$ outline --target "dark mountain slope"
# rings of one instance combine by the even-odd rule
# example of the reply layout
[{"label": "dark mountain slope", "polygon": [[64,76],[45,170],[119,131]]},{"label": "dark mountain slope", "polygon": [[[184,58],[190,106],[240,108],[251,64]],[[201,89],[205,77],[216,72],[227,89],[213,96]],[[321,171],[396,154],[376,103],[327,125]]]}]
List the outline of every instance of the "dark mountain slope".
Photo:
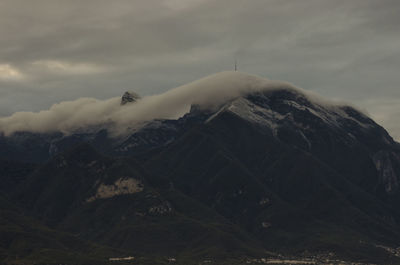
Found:
[{"label": "dark mountain slope", "polygon": [[50,229],[31,217],[25,216],[22,210],[18,208],[5,199],[0,196],[0,259],[3,264],[59,264],[60,262],[76,264],[107,264],[108,257],[123,255],[126,254],[122,251],[87,242],[71,234]]},{"label": "dark mountain slope", "polygon": [[[10,197],[27,213],[55,230],[70,233],[84,241],[93,241],[126,251],[138,257],[153,257],[165,261],[168,256],[175,256],[183,263],[196,263],[209,257],[225,260],[229,258],[243,259],[272,255],[270,251],[298,256],[332,253],[342,259],[380,264],[400,264],[396,250],[400,245],[400,147],[385,130],[364,114],[351,107],[334,104],[320,99],[290,85],[273,85],[258,90],[256,85],[267,81],[254,77],[231,73],[229,83],[236,92],[238,84],[246,86],[235,96],[211,105],[193,104],[190,112],[177,119],[148,121],[131,130],[129,134],[113,138],[107,128],[100,126],[98,130],[83,130],[67,135],[42,135],[20,132],[17,137],[46,143],[42,149],[30,148],[18,160],[18,155],[11,156],[22,171],[6,169],[1,177],[10,185],[19,185],[11,190]],[[25,150],[12,135],[1,139],[17,154]],[[206,83],[196,83],[197,87],[211,90],[213,86],[209,79]],[[32,168],[22,161],[39,161],[40,165]],[[140,104],[139,98],[132,104]]]},{"label": "dark mountain slope", "polygon": [[[263,251],[260,243],[230,221],[207,207],[175,190],[168,181],[162,186],[158,181],[156,186],[151,185],[158,179],[150,176],[132,159],[116,159],[100,155],[90,145],[82,145],[66,153],[58,155],[38,170],[21,186],[19,191],[15,196],[20,204],[25,206],[29,212],[53,228],[72,233],[85,240],[91,240],[113,247],[127,250],[136,255],[166,256],[170,255],[195,256],[212,251],[212,255],[222,257],[229,255],[233,256],[250,255],[260,255]],[[211,243],[213,251],[206,242]]]},{"label": "dark mountain slope", "polygon": [[[391,138],[383,139],[377,147],[367,148],[362,142],[352,138],[347,139],[347,129],[342,128],[340,120],[333,125],[314,121],[311,116],[301,120],[301,124],[296,122],[295,110],[282,103],[278,105],[277,95],[271,95],[275,101],[269,105],[263,105],[264,109],[278,106],[277,115],[288,115],[290,123],[284,118],[272,126],[259,123],[257,119],[248,119],[249,115],[242,116],[243,112],[256,113],[251,105],[246,105],[236,113],[228,109],[233,105],[241,103],[233,102],[200,126],[195,127],[157,156],[146,162],[147,169],[155,174],[163,174],[173,181],[175,186],[189,196],[196,198],[226,217],[245,228],[264,242],[269,247],[276,248],[289,246],[293,250],[296,245],[301,249],[327,250],[332,249],[344,253],[350,251],[364,257],[365,242],[372,244],[382,242],[395,245],[399,237],[398,222],[398,210],[392,205],[385,204],[383,200],[388,194],[382,193],[381,182],[371,156],[378,148],[391,148],[390,143]],[[387,133],[370,120],[366,118],[373,130],[377,130],[383,137],[387,137]],[[261,97],[268,99],[268,95],[259,95],[254,101],[261,101]],[[323,133],[326,129],[327,136],[321,139],[317,132]],[[327,239],[320,242],[320,237],[331,238],[331,242]],[[319,150],[327,150],[327,154],[321,154]],[[289,137],[285,135],[286,131],[294,135]],[[338,157],[342,151],[345,157]],[[342,141],[343,137],[352,142]],[[345,156],[350,153],[352,160]],[[334,145],[328,141],[338,141]],[[333,161],[329,157],[336,157]]]},{"label": "dark mountain slope", "polygon": [[0,160],[0,190],[3,195],[11,194],[15,191],[16,187],[25,181],[32,172],[36,169],[37,165],[32,163],[28,163],[12,160]]}]

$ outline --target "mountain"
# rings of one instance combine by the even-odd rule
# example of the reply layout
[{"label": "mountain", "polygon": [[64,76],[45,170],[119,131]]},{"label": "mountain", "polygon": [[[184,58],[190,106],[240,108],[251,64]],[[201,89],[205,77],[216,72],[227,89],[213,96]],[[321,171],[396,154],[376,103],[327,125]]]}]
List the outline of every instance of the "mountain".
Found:
[{"label": "mountain", "polygon": [[[229,264],[258,263],[263,258],[284,259],[280,256],[318,261],[337,259],[379,264],[400,264],[398,248],[400,244],[400,146],[385,130],[365,114],[353,107],[332,102],[286,83],[278,83],[242,73],[226,72],[211,76],[175,90],[189,100],[190,110],[180,117],[143,120],[138,124],[130,123],[124,134],[116,134],[113,122],[80,129],[70,133],[55,131],[42,132],[20,131],[0,136],[0,162],[1,192],[11,206],[19,209],[20,213],[49,231],[71,235],[85,244],[97,243],[98,247],[139,257],[138,263],[169,263],[174,258],[178,264],[196,264],[206,260]],[[135,111],[135,104],[144,104],[145,100],[132,93],[125,93],[118,108]],[[64,254],[47,259],[49,263],[68,260]],[[204,89],[205,95],[189,96]],[[0,233],[7,233],[8,226],[2,226]],[[10,262],[13,258],[4,254],[5,261]],[[25,254],[33,263],[35,257]],[[42,228],[37,228],[37,233],[42,235]],[[95,257],[104,261],[104,255]]]}]

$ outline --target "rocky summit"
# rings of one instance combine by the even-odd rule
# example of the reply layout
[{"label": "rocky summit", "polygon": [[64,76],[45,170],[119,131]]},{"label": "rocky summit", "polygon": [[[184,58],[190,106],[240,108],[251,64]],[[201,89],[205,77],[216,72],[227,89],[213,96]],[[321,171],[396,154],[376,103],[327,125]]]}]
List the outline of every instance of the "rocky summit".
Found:
[{"label": "rocky summit", "polygon": [[140,99],[140,96],[134,92],[128,91],[124,93],[121,99],[121,105],[124,105],[128,103],[138,101],[136,100]]}]

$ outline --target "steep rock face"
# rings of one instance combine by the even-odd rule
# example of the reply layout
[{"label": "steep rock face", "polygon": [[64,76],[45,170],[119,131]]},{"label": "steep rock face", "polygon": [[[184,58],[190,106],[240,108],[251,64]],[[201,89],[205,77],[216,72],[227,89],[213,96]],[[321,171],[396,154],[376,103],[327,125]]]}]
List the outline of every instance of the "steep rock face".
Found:
[{"label": "steep rock face", "polygon": [[377,170],[379,174],[379,179],[384,187],[385,191],[389,194],[393,194],[398,193],[399,189],[399,181],[400,163],[400,159],[399,155],[393,152],[385,151],[379,151],[373,156],[373,160],[375,164]]},{"label": "steep rock face", "polygon": [[124,104],[135,102],[141,98],[137,93],[129,91],[128,91],[124,93],[121,99],[121,103],[119,104],[124,105],[126,105]]},{"label": "steep rock face", "polygon": [[111,152],[118,154],[131,154],[143,152],[147,150],[164,146],[174,141],[181,132],[181,125],[178,121],[172,120],[156,120],[146,124],[138,130],[134,132],[127,137],[124,137],[122,141],[116,141],[116,144],[113,144]]},{"label": "steep rock face", "polygon": [[220,114],[228,112],[255,126],[264,133],[268,132],[273,138],[290,146],[298,148],[313,155],[344,175],[356,185],[360,185],[368,191],[373,192],[383,188],[381,184],[393,178],[383,178],[380,182],[378,175],[385,175],[389,173],[382,173],[383,168],[374,166],[374,155],[382,150],[392,150],[393,154],[399,153],[398,146],[382,127],[360,112],[349,106],[326,105],[309,100],[305,96],[294,91],[274,91],[270,92],[251,94],[245,97],[234,100],[223,107],[207,121],[209,122]]},{"label": "steep rock face", "polygon": [[144,188],[143,184],[139,180],[131,178],[120,178],[113,183],[114,184],[108,185],[101,183],[97,188],[96,194],[85,201],[90,202],[92,202],[98,199],[113,198],[111,197],[128,194],[133,194],[138,192],[142,192]]},{"label": "steep rock face", "polygon": [[42,134],[27,132],[19,132],[9,136],[5,136],[0,134],[0,158],[8,160],[13,160],[27,162],[42,162],[48,159],[50,154],[51,146],[52,141],[61,137],[63,135],[60,133],[54,133]]}]

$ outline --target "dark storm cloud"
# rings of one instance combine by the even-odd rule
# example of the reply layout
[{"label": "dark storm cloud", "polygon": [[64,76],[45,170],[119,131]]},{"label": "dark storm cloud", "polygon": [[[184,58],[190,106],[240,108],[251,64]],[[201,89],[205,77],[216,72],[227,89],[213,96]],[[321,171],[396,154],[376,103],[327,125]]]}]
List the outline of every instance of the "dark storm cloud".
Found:
[{"label": "dark storm cloud", "polygon": [[[55,102],[85,97],[104,99],[120,95],[125,90],[134,90],[143,95],[155,94],[215,72],[232,69],[235,56],[239,62],[239,70],[271,78],[289,81],[298,86],[315,91],[326,96],[355,102],[372,113],[386,99],[400,99],[399,79],[400,53],[400,1],[394,0],[234,0],[128,0],[69,1],[65,0],[1,0],[0,8],[0,115],[7,115],[19,110],[35,110],[46,109]],[[390,118],[379,118],[385,115],[380,113],[376,119],[389,125],[398,121],[394,116],[396,105],[392,103],[393,109],[385,112]]]}]

